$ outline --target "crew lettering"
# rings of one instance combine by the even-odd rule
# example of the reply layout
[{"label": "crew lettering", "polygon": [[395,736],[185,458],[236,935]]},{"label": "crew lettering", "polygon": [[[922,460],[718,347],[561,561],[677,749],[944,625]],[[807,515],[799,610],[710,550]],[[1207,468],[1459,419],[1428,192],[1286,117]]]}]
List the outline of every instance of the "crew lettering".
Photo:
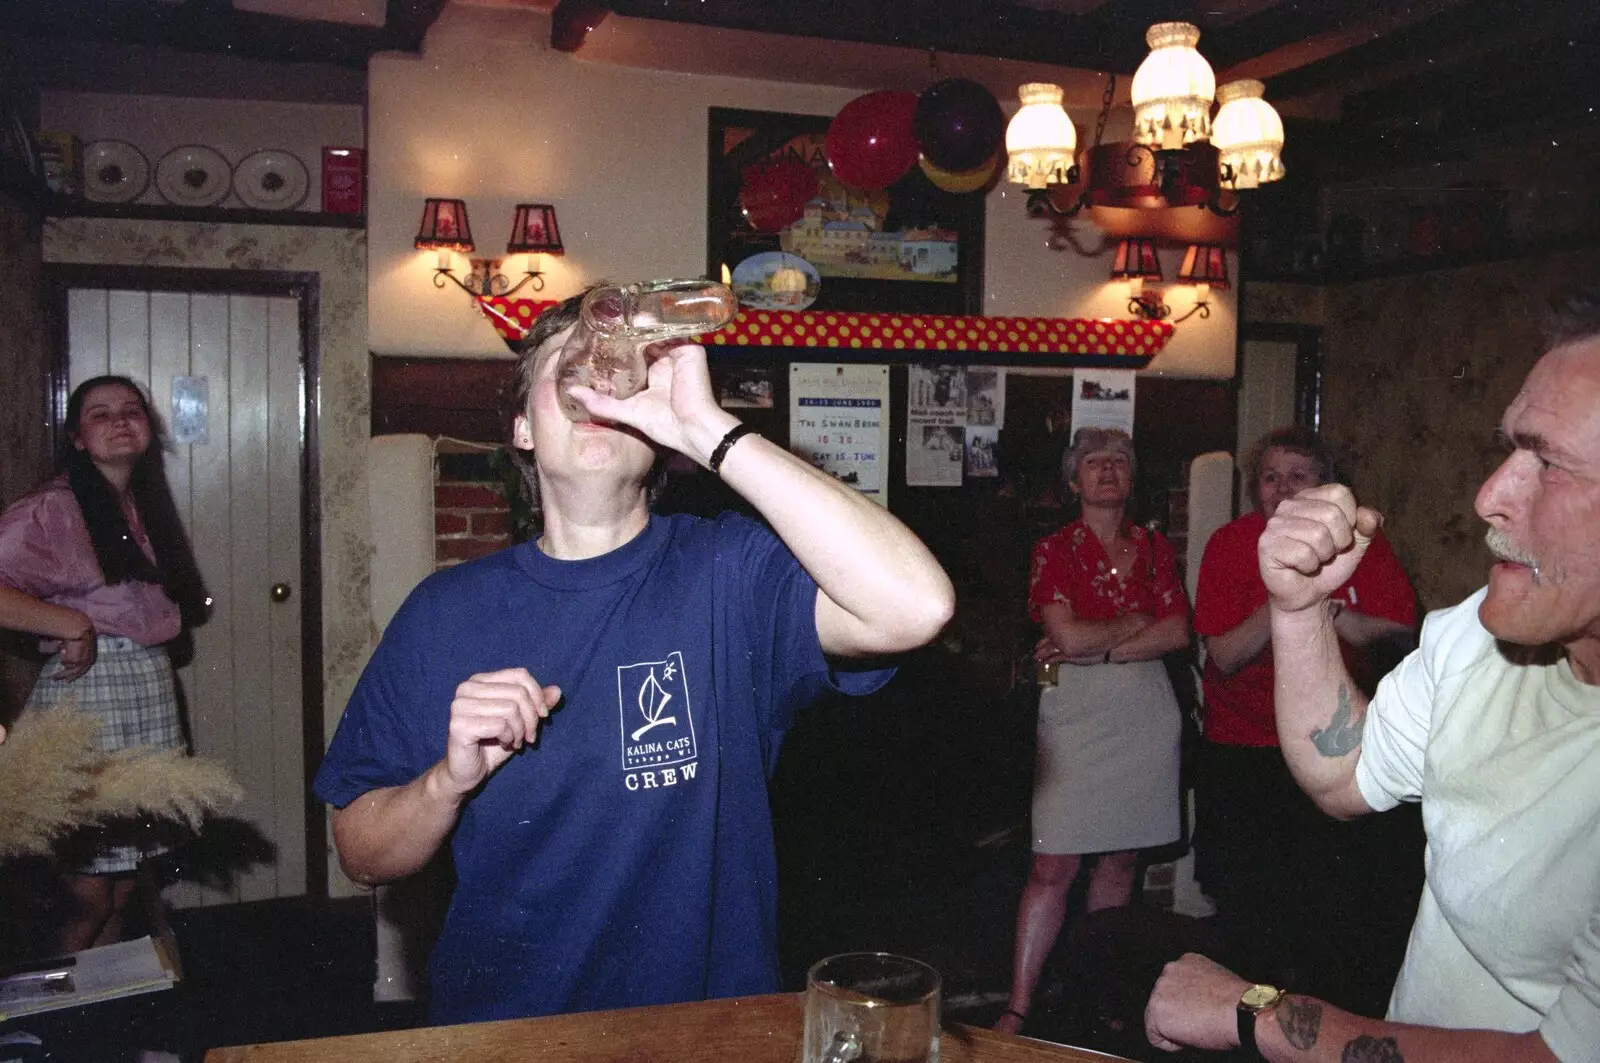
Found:
[{"label": "crew lettering", "polygon": [[624,782],[627,789],[631,791],[654,789],[666,786],[674,786],[682,779],[691,780],[695,777],[697,765],[694,761],[675,768],[629,773],[625,775]]}]

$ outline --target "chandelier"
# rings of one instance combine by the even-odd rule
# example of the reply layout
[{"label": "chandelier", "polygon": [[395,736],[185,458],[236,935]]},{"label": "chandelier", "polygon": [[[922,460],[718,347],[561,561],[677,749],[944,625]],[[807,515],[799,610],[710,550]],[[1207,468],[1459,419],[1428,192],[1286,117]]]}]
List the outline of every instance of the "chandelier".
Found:
[{"label": "chandelier", "polygon": [[[1007,127],[1008,179],[1028,188],[1027,208],[1031,214],[1073,215],[1086,206],[1154,209],[1195,205],[1225,216],[1237,212],[1237,201],[1225,204],[1222,193],[1248,189],[1283,178],[1283,126],[1258,80],[1239,80],[1217,87],[1211,66],[1196,49],[1201,32],[1190,23],[1171,22],[1152,25],[1145,36],[1151,50],[1134,75],[1131,90],[1135,127],[1132,141],[1101,143],[1115,88],[1115,75],[1109,76],[1092,146],[1076,161],[1076,131],[1061,105],[1063,94],[1059,86],[1037,83],[1020,86],[1021,107]],[[1050,197],[1050,185],[1076,186],[1084,185],[1068,207],[1058,206]]]}]

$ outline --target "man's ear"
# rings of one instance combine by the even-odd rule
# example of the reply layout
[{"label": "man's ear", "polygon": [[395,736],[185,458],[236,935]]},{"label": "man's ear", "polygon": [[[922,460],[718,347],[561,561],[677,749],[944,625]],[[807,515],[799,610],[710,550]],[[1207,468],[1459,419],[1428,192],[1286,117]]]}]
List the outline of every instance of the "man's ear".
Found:
[{"label": "man's ear", "polygon": [[522,450],[531,450],[534,445],[529,421],[525,414],[518,414],[513,419],[512,446]]}]

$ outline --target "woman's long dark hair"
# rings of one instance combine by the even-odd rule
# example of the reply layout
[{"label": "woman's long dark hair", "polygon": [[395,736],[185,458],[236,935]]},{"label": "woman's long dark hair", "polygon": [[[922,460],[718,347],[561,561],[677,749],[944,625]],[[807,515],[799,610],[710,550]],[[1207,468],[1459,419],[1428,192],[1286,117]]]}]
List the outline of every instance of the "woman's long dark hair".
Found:
[{"label": "woman's long dark hair", "polygon": [[[133,580],[160,585],[179,608],[186,626],[203,622],[207,609],[205,588],[175,505],[164,470],[159,428],[143,389],[128,377],[108,375],[92,378],[77,386],[68,401],[64,428],[66,437],[58,460],[83,515],[97,560],[108,585]],[[127,487],[157,557],[153,565],[134,537],[116,493],[87,452],[76,446],[85,398],[92,389],[107,385],[122,385],[137,396],[151,426],[151,446],[135,461]]]}]

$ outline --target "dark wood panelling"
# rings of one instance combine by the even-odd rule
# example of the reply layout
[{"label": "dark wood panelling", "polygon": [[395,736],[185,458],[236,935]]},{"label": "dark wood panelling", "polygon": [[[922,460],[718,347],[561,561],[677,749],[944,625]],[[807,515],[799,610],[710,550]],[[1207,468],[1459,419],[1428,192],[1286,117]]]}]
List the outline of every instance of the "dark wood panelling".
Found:
[{"label": "dark wood panelling", "polygon": [[452,358],[436,359],[373,357],[372,362],[372,434],[417,433],[455,438],[476,442],[501,443],[506,441],[507,427],[502,411],[514,375],[514,361]]},{"label": "dark wood panelling", "polygon": [[103,203],[52,197],[47,205],[47,213],[53,217],[91,217],[141,220],[235,224],[284,225],[363,229],[366,223],[364,215],[326,213],[318,211],[280,210],[263,210],[227,207],[182,207],[163,204]]}]

